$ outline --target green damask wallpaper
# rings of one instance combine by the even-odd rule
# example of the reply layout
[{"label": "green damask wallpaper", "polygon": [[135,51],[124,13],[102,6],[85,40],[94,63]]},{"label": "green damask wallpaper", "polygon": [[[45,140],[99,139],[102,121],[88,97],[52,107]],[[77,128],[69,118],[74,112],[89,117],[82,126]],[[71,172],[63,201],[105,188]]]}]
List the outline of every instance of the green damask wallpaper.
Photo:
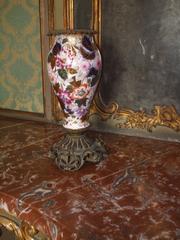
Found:
[{"label": "green damask wallpaper", "polygon": [[32,112],[43,113],[43,98],[42,75],[41,57],[40,34],[39,5],[39,0],[0,0],[0,108],[18,110]]}]

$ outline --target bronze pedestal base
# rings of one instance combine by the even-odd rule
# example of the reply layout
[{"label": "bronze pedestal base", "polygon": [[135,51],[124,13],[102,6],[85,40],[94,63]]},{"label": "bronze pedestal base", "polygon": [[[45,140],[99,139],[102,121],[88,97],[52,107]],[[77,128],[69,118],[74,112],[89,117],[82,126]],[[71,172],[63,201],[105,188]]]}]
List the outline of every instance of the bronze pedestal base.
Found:
[{"label": "bronze pedestal base", "polygon": [[63,138],[57,143],[54,144],[51,151],[51,155],[55,160],[56,165],[61,169],[72,171],[80,169],[84,164],[86,162],[98,163],[99,162],[103,159],[106,154],[106,151],[104,145],[102,141],[98,139],[93,139],[87,136],[85,132],[79,131],[72,131],[74,130],[67,132]]}]

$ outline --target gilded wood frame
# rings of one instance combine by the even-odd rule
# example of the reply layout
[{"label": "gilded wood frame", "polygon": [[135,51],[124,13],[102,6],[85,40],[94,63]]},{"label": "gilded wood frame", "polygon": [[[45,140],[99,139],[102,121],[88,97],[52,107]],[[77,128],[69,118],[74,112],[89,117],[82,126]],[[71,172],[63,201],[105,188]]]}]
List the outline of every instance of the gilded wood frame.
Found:
[{"label": "gilded wood frame", "polygon": [[1,209],[0,210],[0,227],[2,226],[12,233],[16,236],[18,240],[46,240],[50,239],[48,238],[43,234],[38,231],[35,227],[27,223],[28,222],[18,220],[15,215],[6,212],[5,210]]},{"label": "gilded wood frame", "polygon": [[[176,131],[180,131],[180,116],[176,110],[175,106],[168,106],[159,104],[154,106],[155,107],[151,110],[151,114],[147,113],[146,109],[136,111],[132,109],[126,108],[122,108],[117,102],[113,102],[107,106],[104,105],[98,90],[95,99],[90,110],[90,116],[96,114],[100,116],[101,120],[105,120],[111,119],[116,121],[115,126],[119,128],[136,128],[145,129],[149,131],[158,126],[164,126],[172,129]],[[97,44],[101,46],[102,19],[102,0],[92,0],[93,7],[92,8],[92,19],[91,28],[98,33],[95,37]],[[65,29],[74,29],[74,0],[64,0],[64,25]],[[56,119],[62,119],[62,114],[57,109],[57,104],[56,100],[53,100],[53,105],[56,110],[54,115]]]}]

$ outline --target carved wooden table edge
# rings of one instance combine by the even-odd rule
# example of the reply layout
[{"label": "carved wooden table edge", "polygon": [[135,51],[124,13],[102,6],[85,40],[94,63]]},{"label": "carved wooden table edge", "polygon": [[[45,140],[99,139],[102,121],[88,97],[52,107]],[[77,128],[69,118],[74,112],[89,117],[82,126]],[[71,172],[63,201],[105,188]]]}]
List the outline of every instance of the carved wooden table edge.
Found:
[{"label": "carved wooden table edge", "polygon": [[4,227],[9,231],[13,232],[17,238],[19,240],[51,240],[42,233],[36,229],[36,228],[25,221],[23,221],[19,220],[16,216],[8,212],[3,209],[0,209],[0,229],[2,226]]}]

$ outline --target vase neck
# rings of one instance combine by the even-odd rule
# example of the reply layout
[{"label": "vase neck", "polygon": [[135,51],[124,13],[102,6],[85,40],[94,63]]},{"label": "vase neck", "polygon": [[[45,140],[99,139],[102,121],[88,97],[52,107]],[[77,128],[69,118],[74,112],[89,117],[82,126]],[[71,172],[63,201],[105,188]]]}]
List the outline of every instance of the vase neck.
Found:
[{"label": "vase neck", "polygon": [[68,43],[72,45],[78,45],[76,46],[82,45],[83,42],[87,42],[93,44],[94,44],[94,38],[92,34],[81,33],[75,34],[72,33],[64,34],[63,33],[56,36],[56,42],[59,42],[61,45],[68,44]]}]

